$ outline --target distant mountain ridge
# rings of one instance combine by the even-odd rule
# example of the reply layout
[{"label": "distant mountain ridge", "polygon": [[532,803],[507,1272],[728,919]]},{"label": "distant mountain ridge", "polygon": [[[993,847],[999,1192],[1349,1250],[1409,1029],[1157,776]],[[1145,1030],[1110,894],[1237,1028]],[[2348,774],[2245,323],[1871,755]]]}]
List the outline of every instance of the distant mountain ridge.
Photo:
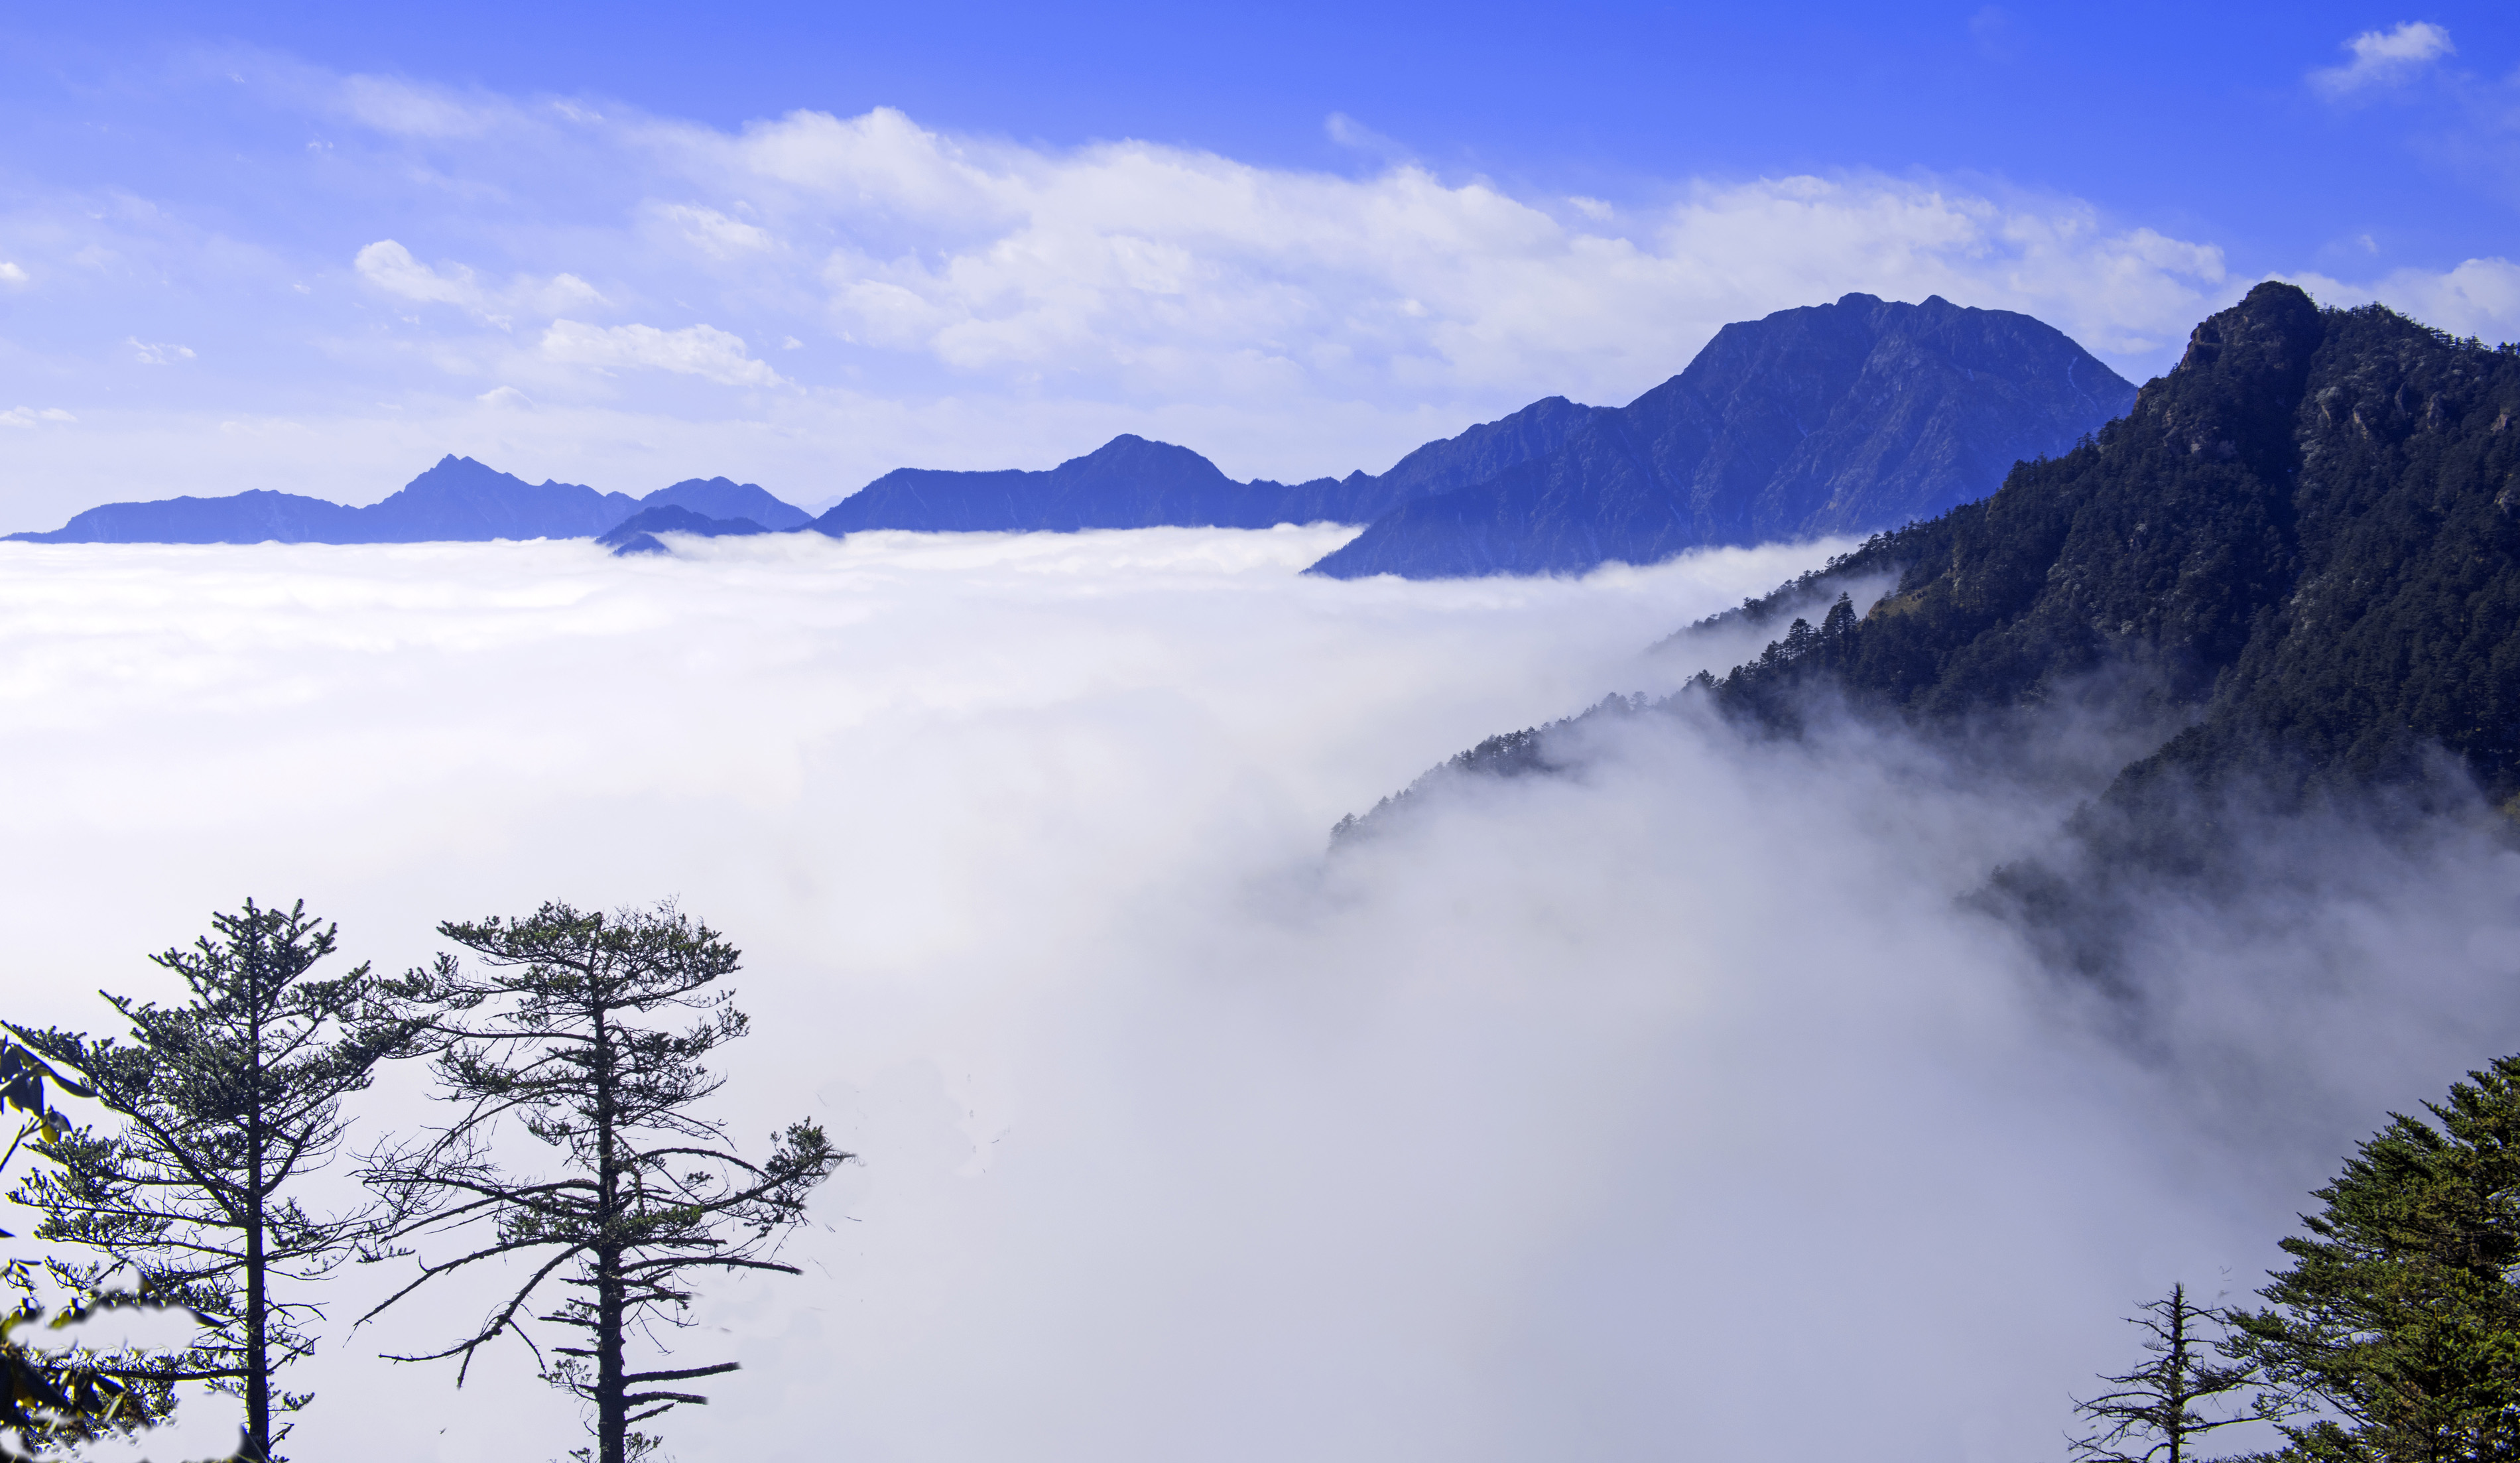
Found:
[{"label": "distant mountain ridge", "polygon": [[1937,297],[1913,305],[1855,296],[1728,326],[1678,375],[1621,409],[1582,405],[1555,395],[1413,450],[1386,472],[1300,481],[1235,480],[1193,450],[1129,434],[1045,471],[895,469],[814,517],[752,484],[695,478],[640,498],[549,480],[536,484],[451,454],[384,501],[361,509],[276,491],[99,506],[53,531],[9,535],[29,542],[396,542],[598,536],[644,509],[669,507],[774,530],[1049,531],[1174,526],[1248,528],[1320,521],[1368,525],[1366,532],[1308,571],[1339,578],[1388,572],[1418,579],[1505,572],[1579,572],[1614,559],[1646,564],[1691,548],[1869,530],[1918,519],[1991,491],[2013,462],[2057,454],[2126,407],[2134,389],[2057,331],[2022,314],[1958,307]]},{"label": "distant mountain ridge", "polygon": [[709,537],[752,535],[772,531],[753,520],[714,518],[676,503],[660,503],[643,509],[597,537],[598,544],[610,548],[615,557],[671,553],[656,534],[674,532]]},{"label": "distant mountain ridge", "polygon": [[1412,578],[1584,571],[1612,560],[1649,564],[1689,549],[1870,531],[1932,516],[1994,491],[2014,462],[2058,454],[2128,408],[2136,389],[2052,326],[2014,312],[1960,307],[1936,296],[1912,305],[1851,293],[1832,304],[1791,309],[1725,327],[1683,372],[1621,409],[1595,409],[1557,447],[1504,466],[1483,480],[1404,503],[1309,571],[1341,578],[1389,572]]},{"label": "distant mountain ridge", "polygon": [[1420,446],[1384,474],[1316,479],[1294,485],[1264,479],[1238,482],[1192,450],[1125,434],[1094,451],[1045,471],[895,469],[834,505],[812,524],[831,535],[872,529],[922,531],[1050,531],[1154,526],[1268,527],[1282,523],[1369,523],[1404,504],[1472,483],[1559,446],[1600,410],[1552,396],[1501,419]]},{"label": "distant mountain ridge", "polygon": [[588,537],[602,534],[646,507],[676,506],[715,519],[747,519],[766,527],[800,527],[810,517],[753,484],[737,484],[723,478],[684,480],[641,498],[550,480],[533,484],[471,459],[450,454],[392,495],[365,508],[268,490],[252,490],[229,496],[107,504],[76,515],[61,530],[8,534],[10,540],[51,543],[386,543]]}]

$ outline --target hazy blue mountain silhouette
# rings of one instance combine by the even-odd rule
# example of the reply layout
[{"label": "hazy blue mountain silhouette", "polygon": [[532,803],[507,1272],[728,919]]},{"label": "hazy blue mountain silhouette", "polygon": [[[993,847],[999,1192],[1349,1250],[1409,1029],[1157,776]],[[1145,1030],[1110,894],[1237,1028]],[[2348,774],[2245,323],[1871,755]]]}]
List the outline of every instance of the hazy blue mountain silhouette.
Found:
[{"label": "hazy blue mountain silhouette", "polygon": [[762,529],[781,530],[801,527],[814,520],[812,514],[779,499],[756,484],[739,483],[722,477],[688,480],[645,495],[639,502],[643,508],[676,506],[718,521],[748,520]]},{"label": "hazy blue mountain silhouette", "polygon": [[1046,471],[896,469],[814,518],[750,483],[691,479],[637,499],[555,480],[532,484],[465,457],[448,456],[385,501],[361,509],[272,491],[99,506],[55,531],[9,535],[37,542],[393,542],[594,536],[647,508],[677,507],[712,521],[744,520],[773,530],[1037,531],[1167,526],[1247,527],[1321,521],[1369,524],[1368,531],[1311,571],[1344,578],[1388,571],[1413,577],[1586,570],[1612,559],[1648,563],[1693,547],[1873,530],[1927,517],[1991,492],[2014,461],[2057,454],[2127,408],[2135,389],[2064,336],[2027,315],[1958,307],[1936,297],[1915,306],[1851,294],[1838,301],[1727,326],[1681,374],[1623,408],[1591,407],[1553,396],[1414,450],[1386,472],[1291,483],[1233,480],[1198,452],[1128,434]]},{"label": "hazy blue mountain silhouette", "polygon": [[654,534],[666,532],[682,532],[707,537],[748,535],[772,531],[749,519],[714,519],[678,504],[667,503],[646,508],[600,535],[596,541],[612,549],[615,557],[671,552]]},{"label": "hazy blue mountain silhouette", "polygon": [[378,504],[355,508],[308,497],[258,489],[222,497],[108,504],[76,515],[62,529],[7,535],[14,540],[38,542],[202,543],[306,542],[344,544],[584,537],[602,534],[647,506],[677,506],[716,519],[785,520],[775,526],[801,526],[809,516],[755,486],[718,479],[686,480],[641,498],[550,480],[533,484],[466,457],[448,456]]},{"label": "hazy blue mountain silhouette", "polygon": [[904,468],[885,474],[814,520],[813,527],[831,534],[877,528],[930,531],[1055,530],[1166,526],[1263,527],[1278,522],[1276,495],[1229,479],[1202,455],[1179,446],[1123,434],[1094,452],[1044,471],[1008,470],[971,472]]},{"label": "hazy blue mountain silhouette", "polygon": [[1345,578],[1387,572],[1416,577],[1583,571],[1611,560],[1647,564],[1691,548],[1871,531],[1933,516],[1993,492],[2015,461],[2057,455],[2130,407],[2136,389],[2052,327],[2018,313],[1959,307],[1937,297],[1913,305],[1852,293],[1837,301],[1726,326],[1683,372],[1621,409],[1595,409],[1557,448],[1508,467],[1481,481],[1400,505],[1310,571]]},{"label": "hazy blue mountain silhouette", "polygon": [[251,490],[215,499],[186,496],[163,501],[110,503],[75,515],[65,527],[49,532],[21,532],[7,536],[16,541],[138,543],[360,542],[358,510],[321,499],[268,490]]},{"label": "hazy blue mountain silhouette", "polygon": [[1358,473],[1289,484],[1268,480],[1238,482],[1192,450],[1125,434],[1091,453],[1047,470],[958,471],[903,469],[886,474],[826,512],[813,526],[833,534],[878,528],[923,531],[1015,531],[1157,526],[1265,527],[1282,523],[1369,523],[1402,504],[1475,482],[1559,446],[1599,410],[1552,396],[1505,418],[1421,446],[1381,476]]}]

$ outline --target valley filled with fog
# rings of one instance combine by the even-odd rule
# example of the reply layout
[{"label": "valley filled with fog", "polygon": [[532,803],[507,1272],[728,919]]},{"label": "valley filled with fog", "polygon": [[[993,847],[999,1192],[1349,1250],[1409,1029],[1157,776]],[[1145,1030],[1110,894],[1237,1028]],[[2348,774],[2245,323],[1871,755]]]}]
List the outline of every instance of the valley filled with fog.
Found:
[{"label": "valley filled with fog", "polygon": [[[792,534],[676,543],[676,557],[616,561],[589,543],[5,547],[0,603],[14,1021],[111,1029],[94,989],[166,995],[147,960],[250,894],[339,920],[344,956],[395,972],[437,951],[436,921],[676,898],[747,951],[736,987],[755,1029],[731,1049],[720,1113],[746,1145],[808,1114],[854,1153],[783,1255],[803,1276],[713,1284],[677,1346],[745,1366],[664,1428],[677,1457],[920,1460],[1986,1459],[2054,1455],[2074,1391],[2135,1359],[2122,1316],[2177,1280],[2238,1300],[2356,1140],[2520,1040],[2520,858],[2455,826],[2392,850],[2291,831],[2283,880],[2217,905],[2164,901],[2134,941],[2133,998],[2065,980],[1964,899],[1999,863],[2038,851],[2130,752],[2060,711],[2033,767],[1847,723],[1764,743],[1686,712],[1593,722],[1572,775],[1441,786],[1367,837],[1328,848],[1328,830],[1472,743],[1754,656],[1759,636],[1649,646],[1817,565],[1844,543],[1708,552],[1571,578],[1344,582],[1299,575],[1352,528],[1013,535]],[[289,1450],[393,1463],[557,1458],[581,1442],[572,1402],[535,1382],[521,1347],[491,1355],[459,1396],[445,1365],[394,1367],[374,1353],[442,1347],[491,1297],[458,1287],[353,1333],[345,1323],[401,1274],[390,1262],[332,1282],[325,1349],[288,1379],[318,1394]],[[364,1139],[428,1120],[423,1074],[397,1071],[354,1108]]]}]

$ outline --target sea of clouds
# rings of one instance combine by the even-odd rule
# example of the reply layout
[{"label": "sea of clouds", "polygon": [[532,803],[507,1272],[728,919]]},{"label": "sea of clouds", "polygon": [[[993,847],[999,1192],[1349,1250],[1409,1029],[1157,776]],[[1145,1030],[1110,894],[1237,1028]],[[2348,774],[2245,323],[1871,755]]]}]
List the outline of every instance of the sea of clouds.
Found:
[{"label": "sea of clouds", "polygon": [[[662,1428],[680,1459],[1087,1460],[2007,1459],[2060,1455],[2071,1392],[2138,1358],[2121,1316],[2176,1280],[2238,1297],[2353,1141],[2520,1040],[2520,865],[2455,830],[2389,855],[2340,839],[2327,872],[2224,905],[2164,903],[2139,940],[2138,1014],[2042,969],[2023,941],[1962,901],[1997,863],[2041,849],[2112,762],[2102,730],[2026,768],[1848,724],[1794,744],[1755,743],[1692,715],[1603,718],[1582,733],[1576,775],[1442,787],[1372,837],[1328,849],[1328,828],[1476,740],[1737,660],[1741,641],[1648,646],[1820,561],[1836,545],[1720,552],[1575,579],[1322,582],[1297,573],[1349,529],[1012,535],[796,535],[684,543],[675,559],[612,560],[589,544],[247,547],[6,546],[0,580],[0,762],[12,770],[0,881],[12,918],[10,1020],[107,1027],[95,987],[162,998],[169,984],[146,960],[249,895],[338,919],[345,957],[394,971],[431,954],[437,920],[675,897],[747,951],[721,1112],[744,1144],[810,1114],[856,1154],[784,1253],[803,1275],[710,1283],[672,1364],[744,1363]],[[449,1369],[374,1359],[451,1342],[492,1297],[458,1285],[353,1332],[346,1323],[402,1272],[385,1265],[340,1276],[292,1453],[398,1463],[554,1459],[583,1443],[573,1403],[534,1382],[521,1348],[493,1354],[459,1394]],[[428,1120],[422,1074],[396,1072],[356,1109],[368,1138]],[[196,1438],[229,1425],[196,1401]]]}]

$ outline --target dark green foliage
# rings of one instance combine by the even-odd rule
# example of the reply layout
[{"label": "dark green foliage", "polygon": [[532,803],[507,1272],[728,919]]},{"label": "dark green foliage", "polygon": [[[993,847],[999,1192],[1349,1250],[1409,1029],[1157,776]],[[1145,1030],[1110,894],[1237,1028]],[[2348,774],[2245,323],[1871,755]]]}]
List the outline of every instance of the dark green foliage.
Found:
[{"label": "dark green foliage", "polygon": [[2151,1359],[2129,1372],[2101,1379],[2114,1390],[2076,1403],[2076,1412],[2090,1421],[2092,1430],[2071,1441],[2072,1456],[2084,1463],[2201,1463],[2194,1451],[2211,1432],[2252,1419],[2253,1413],[2221,1407],[2218,1415],[2198,1411],[2198,1405],[2228,1397],[2253,1384],[2256,1366],[2214,1359],[2223,1325],[2215,1312],[2189,1303],[2182,1285],[2175,1285],[2167,1296],[2144,1305],[2130,1322],[2147,1335],[2143,1345]]},{"label": "dark green foliage", "polygon": [[2520,1257],[2520,1057],[2506,1057],[2452,1087],[2447,1102],[2426,1105],[2432,1120],[2400,1116],[2362,1146],[2334,1183],[2317,1193],[2324,1209],[2304,1220],[2306,1234],[2282,1242],[2295,1263],[2262,1292],[2271,1307],[2235,1317],[2237,1357],[2261,1365],[2281,1403],[2317,1410],[2310,1419],[2286,1423],[2287,1458],[2331,1463],[2437,1463],[2520,1457],[2520,1293],[2510,1275]]},{"label": "dark green foliage", "polygon": [[[0,1428],[15,1432],[34,1450],[67,1446],[136,1431],[162,1417],[172,1404],[165,1383],[127,1383],[117,1374],[137,1359],[130,1354],[30,1347],[20,1337],[39,1324],[57,1328],[74,1325],[106,1310],[141,1308],[143,1303],[126,1294],[89,1293],[47,1322],[30,1262],[13,1259],[0,1266],[0,1281],[19,1293],[20,1301],[0,1321]],[[72,1130],[72,1120],[48,1105],[43,1087],[47,1081],[74,1095],[93,1099],[95,1092],[55,1073],[40,1057],[14,1043],[0,1043],[0,1110],[13,1109],[25,1116],[0,1163],[3,1171],[31,1136],[51,1141]],[[0,1440],[0,1460],[24,1457]]]},{"label": "dark green foliage", "polygon": [[241,913],[212,915],[214,937],[150,957],[184,981],[190,999],[172,1008],[105,995],[131,1029],[128,1042],[61,1030],[7,1028],[46,1061],[79,1074],[103,1106],[126,1120],[117,1132],[56,1128],[33,1148],[51,1166],[24,1177],[10,1197],[42,1212],[39,1238],[90,1247],[103,1257],[89,1264],[49,1262],[62,1284],[93,1294],[121,1266],[138,1274],[141,1297],[190,1308],[203,1325],[196,1345],[122,1373],[155,1385],[199,1379],[246,1403],[248,1458],[264,1458],[288,1429],[272,1417],[303,1407],[309,1396],[273,1391],[272,1374],[312,1348],[303,1325],[320,1307],[276,1292],[274,1282],[309,1282],[337,1266],[373,1230],[374,1213],[323,1218],[307,1212],[288,1190],[332,1158],[344,1132],[341,1099],[368,1086],[378,1063],[407,1050],[419,1028],[384,1011],[366,965],[321,982],[306,973],[336,949],[337,933],[294,906],[287,912],[247,903]]},{"label": "dark green foliage", "polygon": [[[770,1258],[779,1238],[802,1217],[810,1193],[844,1158],[811,1120],[789,1124],[760,1165],[740,1158],[698,1108],[724,1084],[704,1060],[748,1028],[717,982],[739,968],[740,951],[667,905],[606,916],[552,902],[525,919],[441,924],[439,933],[475,955],[470,972],[452,954],[395,983],[396,995],[435,1010],[442,1048],[434,1067],[455,1120],[423,1144],[375,1155],[366,1177],[436,1232],[467,1235],[470,1249],[423,1263],[421,1275],[377,1309],[448,1273],[508,1263],[512,1286],[475,1330],[440,1351],[399,1360],[462,1357],[458,1385],[480,1348],[512,1331],[531,1344],[545,1378],[589,1405],[596,1463],[629,1463],[656,1445],[633,1427],[679,1404],[708,1400],[675,1385],[739,1369],[737,1362],[632,1372],[626,1355],[630,1334],[677,1323],[693,1297],[690,1275],[710,1269],[797,1272]],[[559,1155],[549,1174],[518,1174],[491,1151],[499,1125],[508,1120]],[[528,1333],[537,1320],[576,1336],[547,1356]],[[680,1013],[692,1019],[680,1031],[641,1023]]]},{"label": "dark green foliage", "polygon": [[1409,788],[1381,800],[1367,814],[1343,816],[1331,831],[1333,845],[1364,837],[1441,782],[1466,775],[1505,779],[1560,772],[1567,765],[1551,754],[1552,739],[1568,728],[1600,716],[1629,714],[1645,707],[1643,698],[1611,696],[1582,714],[1544,726],[1493,736],[1418,778]]},{"label": "dark green foliage", "polygon": [[162,1420],[173,1404],[168,1383],[126,1375],[142,1359],[134,1353],[34,1348],[20,1338],[30,1329],[70,1327],[111,1311],[165,1308],[126,1293],[85,1295],[47,1321],[45,1309],[33,1300],[35,1285],[26,1262],[15,1261],[3,1267],[5,1282],[21,1294],[20,1303],[0,1318],[0,1429],[17,1433],[30,1452],[22,1453],[0,1439],[0,1463],[5,1463],[107,1438],[126,1437]]}]

